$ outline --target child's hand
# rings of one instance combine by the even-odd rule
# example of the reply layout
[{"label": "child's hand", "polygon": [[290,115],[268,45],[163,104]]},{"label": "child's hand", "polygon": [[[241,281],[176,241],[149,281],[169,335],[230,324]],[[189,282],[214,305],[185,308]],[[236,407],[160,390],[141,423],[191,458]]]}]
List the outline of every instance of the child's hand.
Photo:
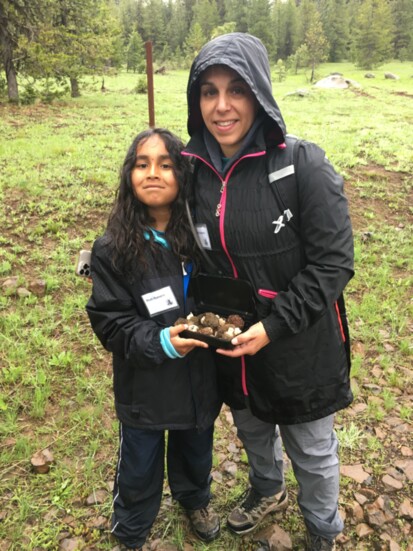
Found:
[{"label": "child's hand", "polygon": [[185,324],[180,324],[175,326],[170,327],[170,340],[176,351],[181,355],[185,355],[197,347],[208,348],[207,343],[194,339],[181,338],[178,334],[189,327]]}]

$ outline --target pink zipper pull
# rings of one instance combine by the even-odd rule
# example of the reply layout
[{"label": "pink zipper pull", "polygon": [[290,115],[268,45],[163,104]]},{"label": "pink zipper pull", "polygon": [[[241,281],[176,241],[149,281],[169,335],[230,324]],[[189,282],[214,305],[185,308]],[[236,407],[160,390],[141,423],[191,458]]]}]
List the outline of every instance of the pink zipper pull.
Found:
[{"label": "pink zipper pull", "polygon": [[278,293],[275,291],[264,289],[259,289],[258,292],[258,294],[266,298],[268,298],[272,299],[276,297]]}]

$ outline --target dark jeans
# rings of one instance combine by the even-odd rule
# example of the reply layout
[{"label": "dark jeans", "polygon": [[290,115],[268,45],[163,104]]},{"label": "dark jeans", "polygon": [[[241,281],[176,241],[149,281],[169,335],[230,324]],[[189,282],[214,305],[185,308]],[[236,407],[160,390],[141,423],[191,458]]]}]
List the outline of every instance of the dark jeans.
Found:
[{"label": "dark jeans", "polygon": [[[119,456],[115,479],[112,527],[112,533],[128,547],[137,547],[143,545],[159,511],[162,495],[164,475],[165,431],[136,429],[120,424]],[[199,434],[196,429],[184,430],[169,430],[167,441],[167,462],[168,480],[172,495],[185,509],[200,509],[206,507],[210,500],[213,435],[213,426]]]}]

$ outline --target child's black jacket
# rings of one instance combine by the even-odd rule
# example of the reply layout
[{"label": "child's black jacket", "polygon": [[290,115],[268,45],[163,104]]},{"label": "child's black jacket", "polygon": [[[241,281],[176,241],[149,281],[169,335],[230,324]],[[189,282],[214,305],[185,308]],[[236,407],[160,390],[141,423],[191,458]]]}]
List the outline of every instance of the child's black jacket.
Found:
[{"label": "child's black jacket", "polygon": [[[173,325],[176,319],[190,313],[192,305],[190,300],[184,305],[182,265],[171,251],[159,245],[156,265],[151,254],[147,255],[148,266],[142,278],[139,273],[131,284],[114,272],[111,263],[107,240],[104,236],[95,242],[92,253],[92,269],[93,291],[86,307],[92,327],[103,346],[113,354],[114,391],[116,412],[120,421],[129,426],[148,429],[187,429],[197,427],[200,431],[211,425],[219,413],[221,404],[217,393],[215,365],[211,351],[197,348],[183,359],[169,359],[162,349],[159,335],[162,328]],[[167,286],[171,286],[180,308],[150,317],[141,296]]]}]

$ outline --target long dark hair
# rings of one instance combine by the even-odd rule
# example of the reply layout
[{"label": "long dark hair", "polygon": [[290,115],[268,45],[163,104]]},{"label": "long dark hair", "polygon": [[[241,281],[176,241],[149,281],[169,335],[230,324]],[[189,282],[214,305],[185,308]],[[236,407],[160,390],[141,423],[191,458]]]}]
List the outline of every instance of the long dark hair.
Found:
[{"label": "long dark hair", "polygon": [[120,174],[120,182],[116,195],[116,199],[109,217],[107,227],[107,235],[111,249],[112,264],[116,271],[128,277],[135,273],[138,265],[140,273],[144,272],[148,264],[147,259],[148,250],[155,255],[158,245],[155,245],[151,232],[149,240],[143,236],[153,222],[146,205],[137,199],[134,193],[131,180],[131,174],[135,165],[138,146],[154,135],[158,135],[163,141],[173,163],[175,176],[178,183],[178,194],[171,206],[171,216],[165,232],[165,237],[174,253],[184,262],[197,257],[197,252],[194,238],[190,229],[185,210],[185,200],[189,198],[191,177],[191,165],[188,159],[180,154],[184,146],[180,139],[169,131],[162,128],[155,128],[145,130],[137,135],[130,146],[122,166]]}]

